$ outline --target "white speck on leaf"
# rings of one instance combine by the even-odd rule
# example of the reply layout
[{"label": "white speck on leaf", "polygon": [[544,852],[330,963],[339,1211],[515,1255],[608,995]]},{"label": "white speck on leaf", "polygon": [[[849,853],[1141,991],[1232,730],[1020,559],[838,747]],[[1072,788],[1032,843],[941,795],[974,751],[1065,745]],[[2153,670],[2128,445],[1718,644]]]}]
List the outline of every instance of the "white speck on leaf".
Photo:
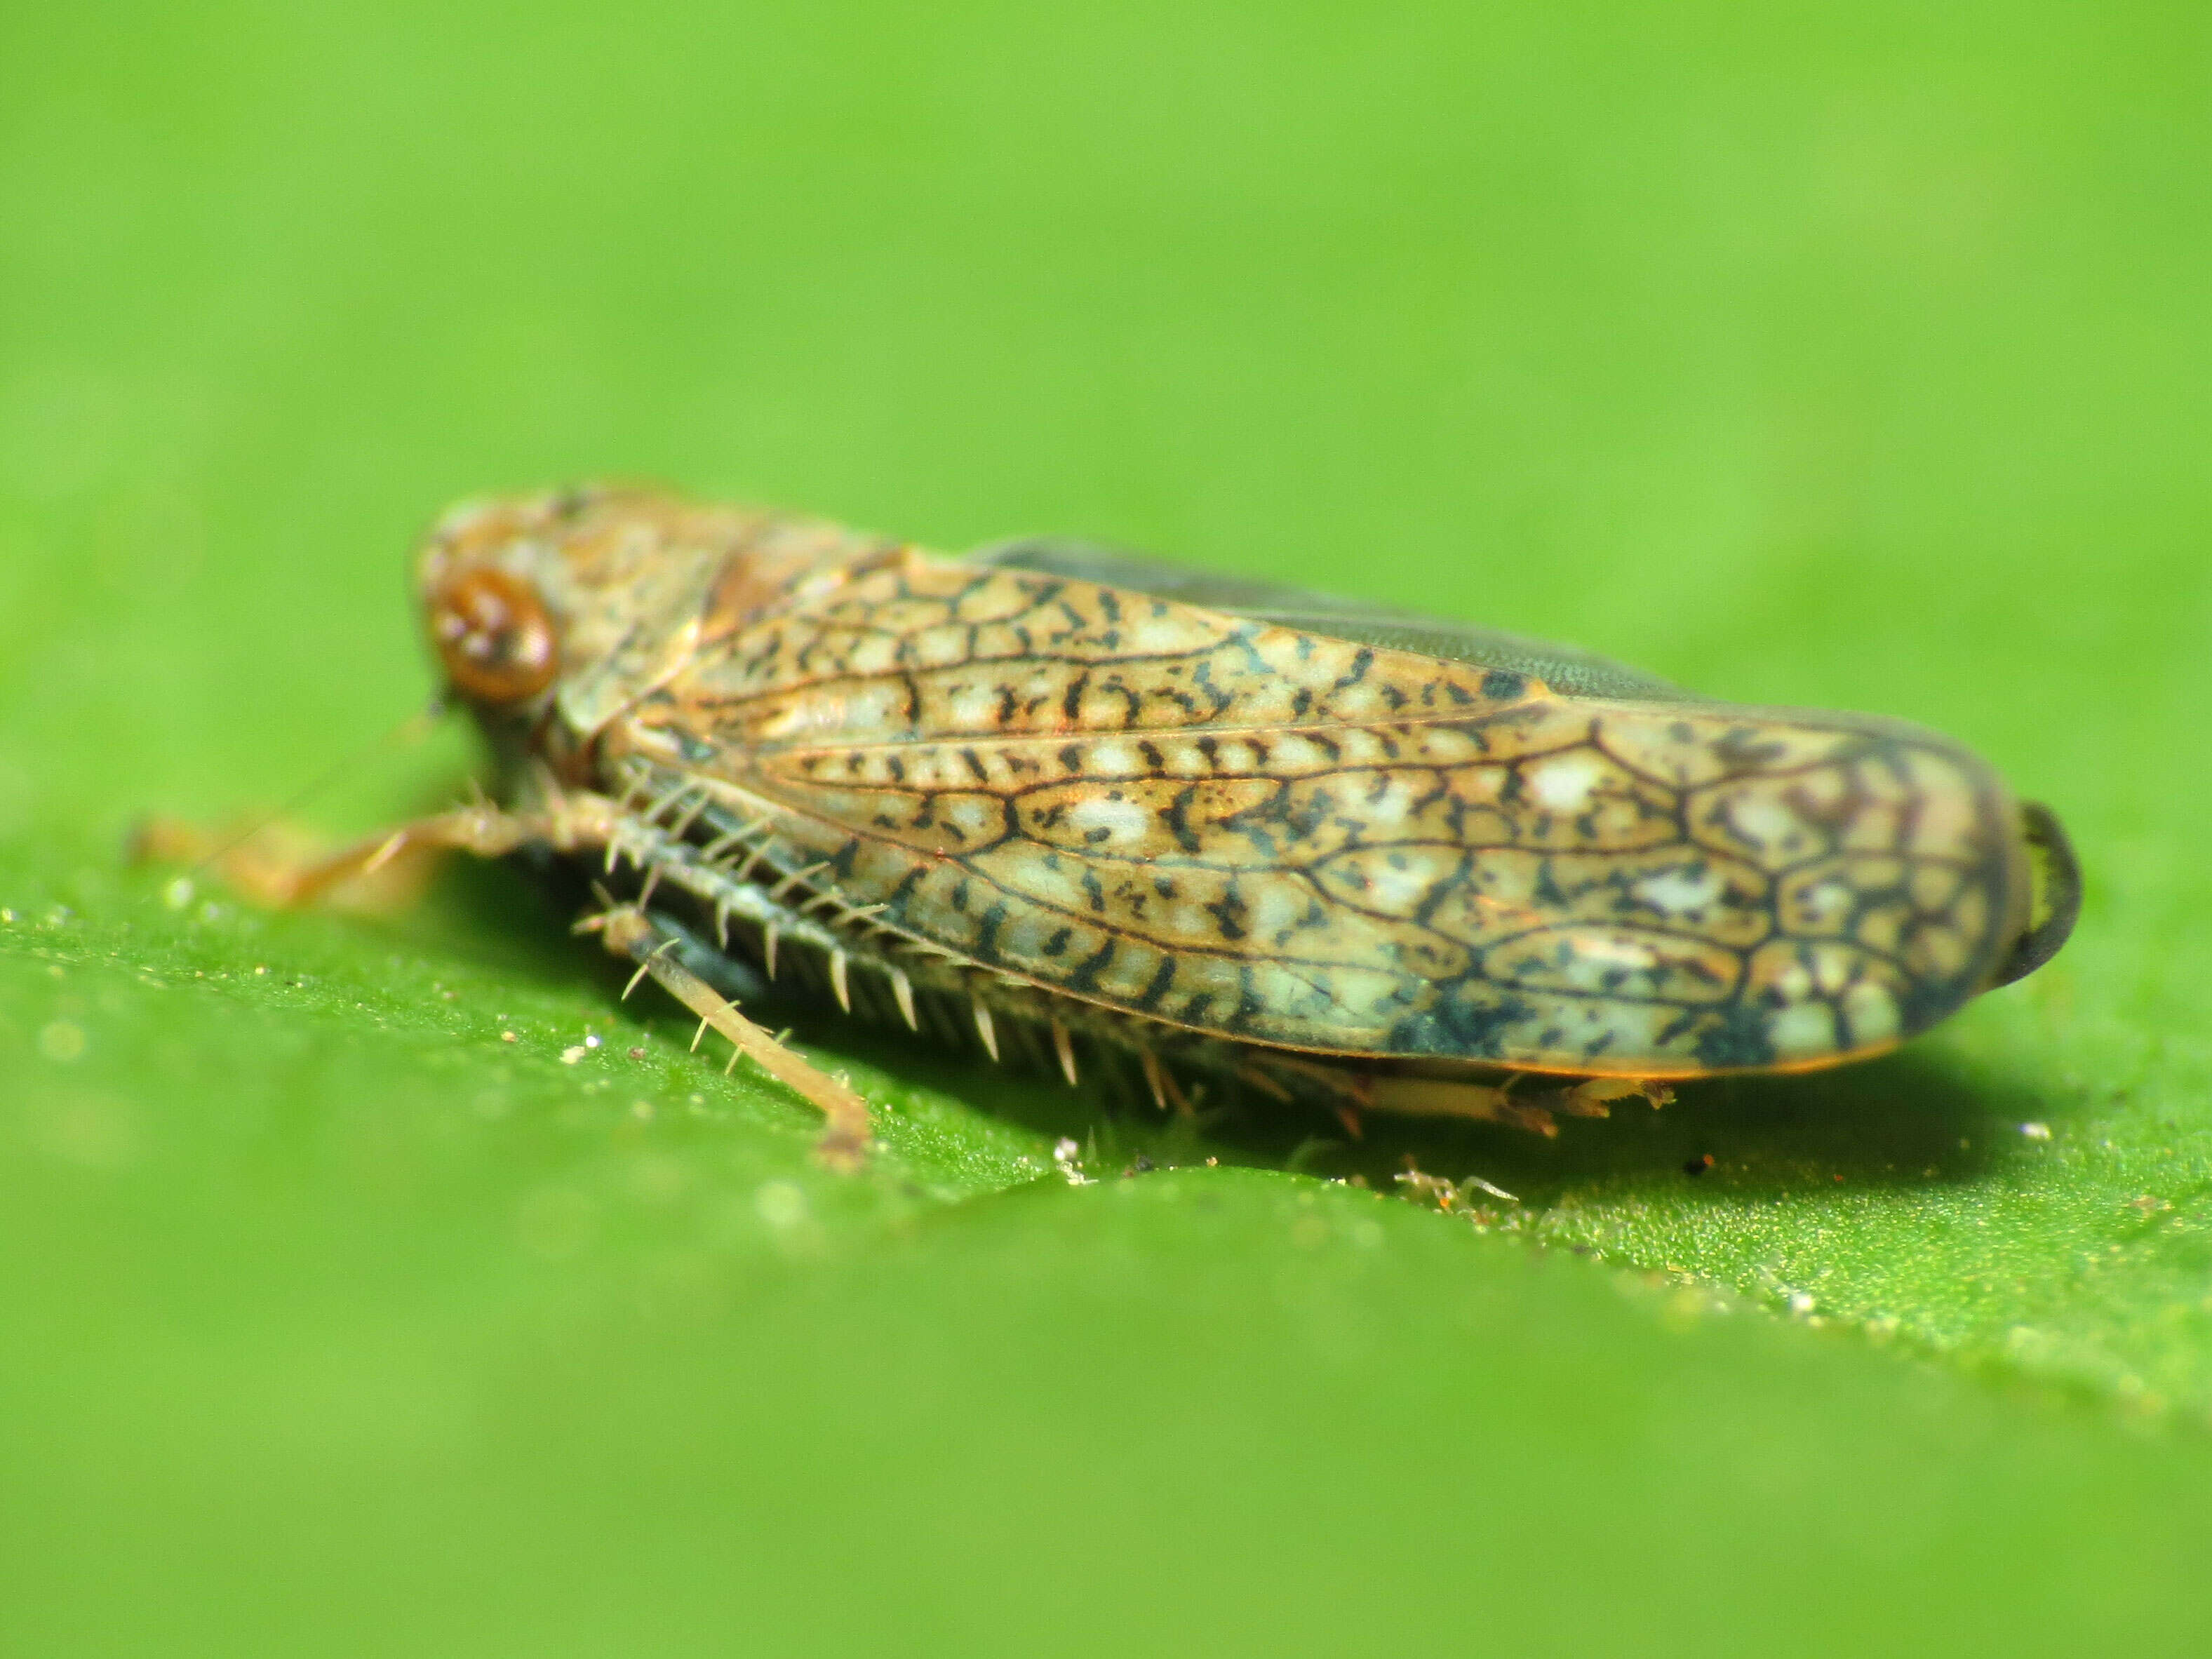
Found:
[{"label": "white speck on leaf", "polygon": [[80,1026],[66,1020],[57,1020],[46,1024],[39,1033],[38,1044],[40,1054],[48,1060],[64,1063],[75,1060],[82,1055],[87,1047],[86,1035]]},{"label": "white speck on leaf", "polygon": [[1070,1185],[1092,1184],[1091,1178],[1083,1174],[1076,1162],[1080,1152],[1080,1146],[1073,1138],[1062,1137],[1055,1144],[1052,1152],[1055,1164]]},{"label": "white speck on leaf", "polygon": [[757,1192],[755,1207],[761,1219],[773,1229],[782,1230],[796,1225],[807,1217],[807,1201],[805,1191],[794,1182],[778,1180],[764,1183]]}]

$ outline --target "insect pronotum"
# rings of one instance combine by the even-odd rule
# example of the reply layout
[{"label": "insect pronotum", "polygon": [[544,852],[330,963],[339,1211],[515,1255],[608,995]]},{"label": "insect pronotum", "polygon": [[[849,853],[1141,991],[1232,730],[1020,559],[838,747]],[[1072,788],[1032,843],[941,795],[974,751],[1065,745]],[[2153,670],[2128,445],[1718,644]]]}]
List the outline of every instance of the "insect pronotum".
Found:
[{"label": "insect pronotum", "polygon": [[[297,875],[297,897],[415,844],[544,852],[587,871],[601,897],[585,926],[826,1114],[825,1155],[850,1163],[867,1142],[866,1104],[735,1011],[780,973],[855,1012],[1076,1078],[1100,1065],[1136,1079],[1164,1107],[1208,1079],[1338,1108],[1446,1112],[1535,1127],[1690,1077],[1819,1068],[1881,1053],[2051,957],[2072,925],[2079,878],[2057,822],[1952,740],[1890,719],[1711,702],[1576,650],[1153,562],[1079,544],[1030,540],[949,560],[823,522],[615,489],[466,503],[440,521],[418,557],[419,594],[442,673],[482,726],[497,763],[494,802],[407,825]],[[1522,1073],[1553,1079],[1554,1093],[1507,1092]]]}]

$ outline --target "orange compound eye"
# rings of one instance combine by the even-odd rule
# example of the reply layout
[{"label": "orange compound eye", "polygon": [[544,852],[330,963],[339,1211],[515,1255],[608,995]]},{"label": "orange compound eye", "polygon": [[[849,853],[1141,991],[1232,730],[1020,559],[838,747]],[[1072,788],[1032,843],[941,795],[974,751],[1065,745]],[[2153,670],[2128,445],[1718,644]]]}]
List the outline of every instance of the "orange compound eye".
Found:
[{"label": "orange compound eye", "polygon": [[446,672],[455,689],[472,700],[492,704],[517,703],[537,696],[552,683],[558,672],[557,653],[552,621],[532,586],[495,569],[477,569],[459,575],[438,591],[429,607],[428,625]]}]

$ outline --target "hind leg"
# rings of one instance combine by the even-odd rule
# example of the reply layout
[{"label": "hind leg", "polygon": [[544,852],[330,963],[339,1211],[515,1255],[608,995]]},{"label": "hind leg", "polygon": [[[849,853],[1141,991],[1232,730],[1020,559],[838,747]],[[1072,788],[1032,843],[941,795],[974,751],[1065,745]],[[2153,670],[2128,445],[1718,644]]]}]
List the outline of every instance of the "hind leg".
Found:
[{"label": "hind leg", "polygon": [[1607,1103],[1635,1097],[1646,1100],[1655,1109],[1671,1103],[1675,1097],[1672,1088],[1659,1081],[1621,1077],[1589,1078],[1563,1091],[1559,1109],[1572,1115],[1599,1117],[1608,1116]]},{"label": "hind leg", "polygon": [[840,1078],[825,1073],[781,1043],[768,1031],[738,1012],[736,1006],[674,958],[671,948],[680,941],[677,934],[663,934],[635,905],[621,905],[580,924],[582,930],[598,932],[609,952],[639,963],[630,987],[648,975],[748,1058],[818,1109],[825,1118],[825,1128],[817,1145],[817,1155],[830,1167],[848,1172],[860,1167],[871,1136],[871,1122],[866,1102]]},{"label": "hind leg", "polygon": [[1543,1107],[1522,1103],[1510,1094],[1520,1078],[1511,1074],[1497,1085],[1458,1079],[1384,1075],[1369,1079],[1372,1097],[1370,1103],[1377,1110],[1417,1115],[1447,1116],[1494,1122],[1548,1137],[1557,1135],[1557,1124],[1551,1112]]}]

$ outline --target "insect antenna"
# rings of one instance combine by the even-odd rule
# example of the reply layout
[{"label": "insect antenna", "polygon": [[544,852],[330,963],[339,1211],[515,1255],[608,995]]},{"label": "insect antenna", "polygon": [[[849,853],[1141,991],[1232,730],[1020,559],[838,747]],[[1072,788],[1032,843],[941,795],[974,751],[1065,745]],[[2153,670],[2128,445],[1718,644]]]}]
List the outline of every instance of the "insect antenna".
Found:
[{"label": "insect antenna", "polygon": [[307,784],[230,839],[216,845],[188,867],[186,879],[199,878],[276,823],[290,817],[310,800],[381,752],[408,746],[427,737],[450,707],[441,692],[424,706],[319,772]]}]

